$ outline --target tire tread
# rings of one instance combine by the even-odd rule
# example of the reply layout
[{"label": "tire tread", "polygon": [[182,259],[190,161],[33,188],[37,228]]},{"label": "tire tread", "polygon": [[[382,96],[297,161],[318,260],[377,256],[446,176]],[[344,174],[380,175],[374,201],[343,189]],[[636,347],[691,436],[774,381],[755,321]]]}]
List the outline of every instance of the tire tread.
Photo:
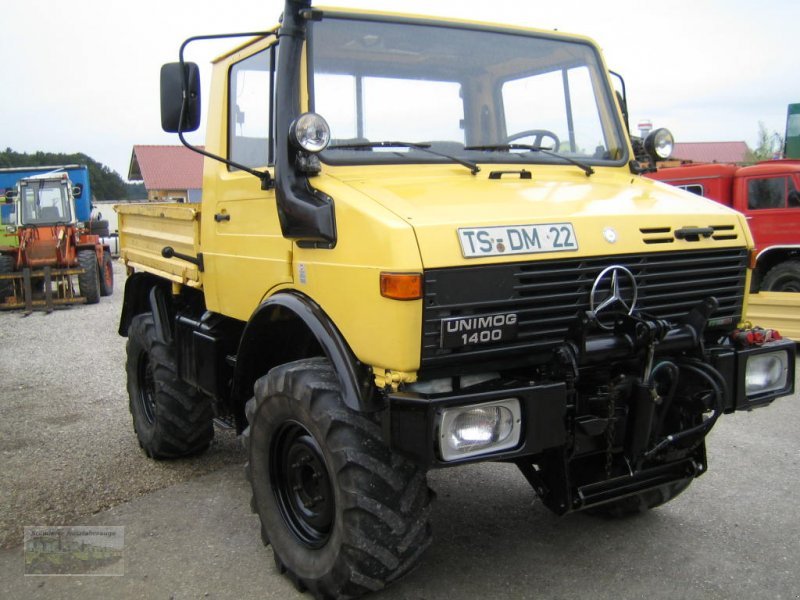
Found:
[{"label": "tire tread", "polygon": [[[433,495],[428,487],[424,472],[408,461],[390,452],[383,442],[379,423],[369,415],[352,411],[343,404],[337,376],[325,358],[303,359],[274,368],[255,383],[255,396],[247,402],[245,413],[250,424],[243,433],[242,440],[248,452],[248,462],[245,468],[246,477],[254,485],[251,452],[254,432],[251,428],[258,423],[261,411],[268,410],[269,397],[286,396],[299,403],[298,411],[309,414],[319,426],[332,459],[331,476],[339,482],[343,503],[341,517],[344,524],[341,547],[330,570],[314,578],[301,578],[275,547],[276,538],[271,539],[276,564],[298,588],[306,588],[315,598],[349,598],[380,590],[412,569],[431,542],[430,503]],[[259,509],[254,492],[252,506]]]},{"label": "tire tread", "polygon": [[[129,408],[133,418],[134,429],[142,447],[149,457],[157,459],[176,458],[199,453],[208,447],[214,436],[211,403],[192,387],[178,379],[176,367],[170,348],[157,339],[152,314],[146,313],[133,318],[129,329],[127,374],[128,378]],[[153,375],[155,387],[156,421],[153,425],[140,420],[144,418],[139,413],[138,362],[141,350],[145,351],[153,364]]]}]

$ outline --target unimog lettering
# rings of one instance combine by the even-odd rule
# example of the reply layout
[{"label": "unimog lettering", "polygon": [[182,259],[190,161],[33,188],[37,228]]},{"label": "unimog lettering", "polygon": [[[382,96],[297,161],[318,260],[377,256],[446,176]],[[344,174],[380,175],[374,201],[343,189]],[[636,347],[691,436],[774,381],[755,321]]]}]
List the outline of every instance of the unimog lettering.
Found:
[{"label": "unimog lettering", "polygon": [[517,315],[513,313],[481,316],[448,318],[442,321],[442,339],[441,343],[443,348],[449,348],[471,344],[483,344],[510,340],[517,336]]}]

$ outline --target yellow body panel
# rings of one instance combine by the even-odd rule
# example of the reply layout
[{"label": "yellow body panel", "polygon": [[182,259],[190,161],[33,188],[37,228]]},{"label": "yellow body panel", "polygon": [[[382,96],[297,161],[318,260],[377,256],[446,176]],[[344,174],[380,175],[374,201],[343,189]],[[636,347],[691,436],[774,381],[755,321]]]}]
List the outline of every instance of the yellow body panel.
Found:
[{"label": "yellow body panel", "polygon": [[[366,194],[413,226],[425,268],[528,261],[591,255],[750,246],[749,232],[743,230],[739,214],[716,203],[631,174],[625,169],[596,169],[595,175],[588,177],[578,168],[566,165],[532,165],[533,178],[529,180],[510,178],[489,180],[488,170],[514,169],[520,166],[487,165],[476,177],[457,165],[427,167],[405,166],[369,167],[369,179],[364,177],[366,169],[350,167],[336,169],[335,175],[356,189]],[[560,223],[573,224],[579,251],[535,254],[518,254],[485,258],[463,258],[457,235],[457,228]],[[691,227],[731,227],[729,239],[675,240],[669,243],[659,243],[665,232],[649,234],[648,230]],[[609,242],[603,234],[608,229],[614,229],[614,242]]]},{"label": "yellow body panel", "polygon": [[800,341],[800,294],[791,292],[761,292],[750,295],[745,319],[754,325],[777,330],[781,335]]},{"label": "yellow body panel", "polygon": [[[204,162],[203,189],[203,202],[212,217],[204,220],[201,227],[204,241],[204,286],[207,309],[247,321],[255,309],[271,291],[291,283],[292,244],[282,236],[278,220],[274,191],[260,190],[260,181],[249,173],[232,170],[218,161],[206,158]],[[243,44],[215,61],[210,97],[214,103],[208,114],[206,148],[213,153],[223,156],[228,156],[228,75],[231,65],[275,43],[276,37],[269,36]],[[216,221],[212,215],[221,215],[229,220]]]},{"label": "yellow body panel", "polygon": [[161,257],[163,247],[170,246],[178,253],[196,257],[201,250],[199,225],[201,209],[199,205],[156,203],[135,204],[117,205],[115,209],[119,216],[120,248],[120,256],[126,266],[154,273],[173,282],[194,287],[201,287],[201,273],[196,265],[176,258],[168,259]]},{"label": "yellow body panel", "polygon": [[[263,191],[257,178],[207,158],[204,164],[202,221],[199,207],[176,207],[175,212],[157,208],[120,208],[120,227],[124,261],[135,268],[151,271],[179,283],[203,287],[207,309],[245,321],[271,295],[285,289],[296,289],[318,304],[343,335],[358,359],[372,367],[382,382],[412,381],[420,363],[423,300],[393,301],[380,296],[380,272],[421,272],[425,269],[594,256],[753,246],[742,216],[714,202],[632,174],[628,166],[597,167],[591,178],[573,164],[527,165],[533,176],[527,181],[513,176],[489,180],[490,171],[519,170],[521,165],[485,164],[477,175],[457,164],[429,164],[338,166],[323,165],[321,174],[310,179],[310,184],[334,199],[337,241],[333,249],[302,248],[281,236],[274,191]],[[465,258],[460,247],[458,228],[542,224],[571,223],[578,241],[577,251]],[[222,156],[228,156],[228,75],[232,64],[276,42],[273,35],[243,45],[216,60],[209,101],[206,150]],[[670,233],[682,227],[723,227],[726,234],[694,241],[676,240]],[[205,272],[183,261],[159,258],[164,244],[188,254],[203,253]],[[307,76],[300,80],[301,109],[307,109]],[[548,32],[549,36],[584,41],[588,38]],[[615,120],[620,115],[603,114],[602,119]],[[662,244],[665,230],[672,240]]]}]

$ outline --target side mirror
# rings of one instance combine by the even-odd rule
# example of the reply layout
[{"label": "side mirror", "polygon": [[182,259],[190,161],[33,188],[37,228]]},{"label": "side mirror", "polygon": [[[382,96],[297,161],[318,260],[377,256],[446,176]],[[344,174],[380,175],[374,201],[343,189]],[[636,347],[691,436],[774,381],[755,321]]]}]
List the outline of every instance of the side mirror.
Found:
[{"label": "side mirror", "polygon": [[198,130],[200,122],[201,106],[199,69],[196,63],[185,62],[182,69],[181,63],[169,63],[162,66],[160,80],[161,112],[162,130],[171,133],[178,133]]},{"label": "side mirror", "polygon": [[12,189],[8,189],[5,193],[5,203],[12,203],[17,196],[18,195],[16,190]]},{"label": "side mirror", "polygon": [[81,185],[77,185],[72,188],[72,194],[75,199],[80,198],[81,194],[82,194],[83,188]]}]

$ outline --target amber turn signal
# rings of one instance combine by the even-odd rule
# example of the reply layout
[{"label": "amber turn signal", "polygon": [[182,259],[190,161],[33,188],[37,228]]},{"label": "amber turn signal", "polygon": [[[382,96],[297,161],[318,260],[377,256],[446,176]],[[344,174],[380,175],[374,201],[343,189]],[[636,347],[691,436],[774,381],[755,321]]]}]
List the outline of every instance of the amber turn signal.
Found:
[{"label": "amber turn signal", "polygon": [[386,273],[384,272],[380,274],[380,285],[381,295],[387,298],[398,300],[416,300],[422,298],[422,275],[418,273]]}]

